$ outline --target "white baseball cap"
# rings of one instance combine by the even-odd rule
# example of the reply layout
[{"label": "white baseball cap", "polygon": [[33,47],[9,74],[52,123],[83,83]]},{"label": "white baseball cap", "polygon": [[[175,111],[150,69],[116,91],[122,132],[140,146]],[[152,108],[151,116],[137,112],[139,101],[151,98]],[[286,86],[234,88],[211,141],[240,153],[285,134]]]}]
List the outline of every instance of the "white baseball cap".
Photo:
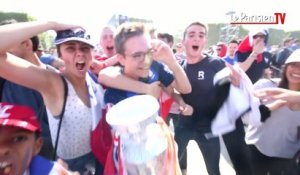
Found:
[{"label": "white baseball cap", "polygon": [[300,62],[300,49],[295,50],[290,56],[289,56],[285,62],[285,64],[291,63],[294,62]]}]

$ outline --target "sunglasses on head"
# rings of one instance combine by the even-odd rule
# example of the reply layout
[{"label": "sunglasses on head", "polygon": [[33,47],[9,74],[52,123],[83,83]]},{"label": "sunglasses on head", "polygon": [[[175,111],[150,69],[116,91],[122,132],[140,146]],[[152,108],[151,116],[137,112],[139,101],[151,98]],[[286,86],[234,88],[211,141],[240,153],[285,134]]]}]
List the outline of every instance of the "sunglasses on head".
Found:
[{"label": "sunglasses on head", "polygon": [[84,32],[86,31],[80,30],[76,31],[70,30],[67,30],[60,32],[57,34],[57,38],[63,39],[66,38],[74,37],[81,38],[90,39],[90,35],[88,35]]},{"label": "sunglasses on head", "polygon": [[265,35],[255,35],[254,34],[253,39],[262,38],[262,39],[265,38]]}]

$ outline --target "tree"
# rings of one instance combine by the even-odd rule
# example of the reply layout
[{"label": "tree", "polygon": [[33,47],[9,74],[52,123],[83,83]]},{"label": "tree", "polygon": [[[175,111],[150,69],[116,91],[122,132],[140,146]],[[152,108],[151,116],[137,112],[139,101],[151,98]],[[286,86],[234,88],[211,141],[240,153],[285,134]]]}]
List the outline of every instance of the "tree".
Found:
[{"label": "tree", "polygon": [[292,32],[288,32],[289,36],[295,39],[300,39],[300,31],[290,31]]},{"label": "tree", "polygon": [[[25,13],[9,12],[0,12],[0,21],[8,20],[10,19],[14,19],[19,22],[34,21],[36,20],[36,18]],[[47,50],[52,47],[54,46],[54,44],[53,39],[54,41],[53,34],[52,36],[49,32],[45,32],[39,35],[40,43],[43,48]]]},{"label": "tree", "polygon": [[28,15],[25,13],[8,12],[7,13],[5,12],[0,12],[0,21],[8,20],[10,19],[14,19],[19,22],[24,22],[29,21],[28,19]]},{"label": "tree", "polygon": [[269,38],[268,45],[281,45],[283,40],[288,37],[289,34],[285,32],[282,30],[275,29],[271,28],[270,30],[269,28]]},{"label": "tree", "polygon": [[53,47],[54,47],[54,36],[52,35],[48,32],[44,32],[44,33],[39,34],[40,44],[44,50],[48,50]]}]

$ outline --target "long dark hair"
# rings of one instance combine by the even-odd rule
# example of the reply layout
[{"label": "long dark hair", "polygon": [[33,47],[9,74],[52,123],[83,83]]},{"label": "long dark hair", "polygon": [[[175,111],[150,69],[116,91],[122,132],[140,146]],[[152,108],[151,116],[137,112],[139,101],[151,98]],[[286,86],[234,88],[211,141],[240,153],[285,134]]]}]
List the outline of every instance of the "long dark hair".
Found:
[{"label": "long dark hair", "polygon": [[279,83],[279,86],[278,87],[286,89],[288,89],[288,80],[286,75],[287,67],[289,64],[285,64],[284,66],[283,64],[281,75],[281,79]]}]

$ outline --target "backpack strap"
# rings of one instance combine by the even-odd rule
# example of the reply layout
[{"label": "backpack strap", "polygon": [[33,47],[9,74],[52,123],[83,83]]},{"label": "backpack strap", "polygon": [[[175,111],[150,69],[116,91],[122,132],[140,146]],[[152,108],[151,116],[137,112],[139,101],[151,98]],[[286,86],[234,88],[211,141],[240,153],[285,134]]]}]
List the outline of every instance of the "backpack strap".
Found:
[{"label": "backpack strap", "polygon": [[62,75],[60,75],[63,81],[64,89],[64,98],[63,107],[61,112],[58,116],[59,120],[58,128],[55,142],[54,150],[52,160],[55,160],[56,158],[56,154],[58,145],[59,137],[62,121],[64,115],[66,102],[68,94],[68,87],[67,83],[65,79]]}]

